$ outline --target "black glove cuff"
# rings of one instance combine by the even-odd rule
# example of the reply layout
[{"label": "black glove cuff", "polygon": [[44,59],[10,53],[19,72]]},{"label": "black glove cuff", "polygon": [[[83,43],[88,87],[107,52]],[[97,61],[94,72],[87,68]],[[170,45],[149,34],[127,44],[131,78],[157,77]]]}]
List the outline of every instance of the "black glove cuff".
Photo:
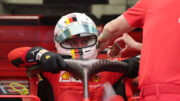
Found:
[{"label": "black glove cuff", "polygon": [[59,71],[63,69],[64,70],[67,66],[67,65],[63,59],[60,54],[52,52],[47,52],[43,54],[40,60],[41,67],[45,69],[47,71],[53,73],[59,73]]},{"label": "black glove cuff", "polygon": [[37,62],[39,60],[36,60],[37,53],[41,50],[45,48],[39,47],[34,47],[28,51],[26,55],[26,61],[29,63]]},{"label": "black glove cuff", "polygon": [[134,78],[138,76],[139,68],[139,60],[141,60],[137,57],[134,57],[129,59],[123,60],[123,61],[128,63],[129,65],[128,69],[127,70],[127,74],[125,74],[126,76],[130,78]]}]

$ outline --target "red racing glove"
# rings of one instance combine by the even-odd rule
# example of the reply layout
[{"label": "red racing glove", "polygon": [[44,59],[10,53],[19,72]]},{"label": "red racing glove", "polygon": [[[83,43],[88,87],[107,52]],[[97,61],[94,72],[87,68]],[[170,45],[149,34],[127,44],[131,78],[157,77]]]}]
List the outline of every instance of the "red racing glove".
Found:
[{"label": "red racing glove", "polygon": [[[14,59],[12,60],[13,59],[10,60],[12,64],[13,64],[18,67],[23,66],[28,67],[28,65],[23,65],[26,64],[39,64],[41,68],[42,68],[46,71],[48,72],[57,73],[64,68],[66,68],[67,64],[64,61],[63,57],[66,58],[71,58],[71,56],[62,55],[57,53],[51,52],[41,47],[34,47],[30,49],[27,51],[23,51],[26,53],[19,58]],[[10,57],[10,54],[7,56]]]}]

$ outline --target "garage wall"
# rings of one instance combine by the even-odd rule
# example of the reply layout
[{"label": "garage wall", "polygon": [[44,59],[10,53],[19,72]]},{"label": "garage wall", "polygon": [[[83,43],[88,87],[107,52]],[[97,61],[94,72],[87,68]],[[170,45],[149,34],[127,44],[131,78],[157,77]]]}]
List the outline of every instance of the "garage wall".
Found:
[{"label": "garage wall", "polygon": [[[139,0],[109,0],[109,3],[107,4],[85,4],[73,3],[69,4],[65,3],[51,4],[43,4],[43,0],[0,0],[0,14],[39,14],[51,16],[63,15],[72,12],[78,12],[91,13],[95,15],[95,16],[99,18],[103,15],[111,15],[120,14],[122,13],[137,2]],[[75,2],[73,0],[71,1]],[[72,0],[67,0],[70,1]]]}]

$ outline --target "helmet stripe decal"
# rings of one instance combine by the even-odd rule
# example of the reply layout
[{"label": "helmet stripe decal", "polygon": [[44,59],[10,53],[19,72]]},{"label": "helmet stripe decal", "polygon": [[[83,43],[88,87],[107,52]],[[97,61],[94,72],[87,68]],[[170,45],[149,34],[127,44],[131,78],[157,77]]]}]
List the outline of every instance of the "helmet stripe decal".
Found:
[{"label": "helmet stripe decal", "polygon": [[79,58],[82,59],[83,59],[83,53],[82,49],[78,49],[79,53]]},{"label": "helmet stripe decal", "polygon": [[76,59],[79,59],[79,52],[76,48],[75,50],[75,53]]},{"label": "helmet stripe decal", "polygon": [[64,16],[66,25],[68,25],[70,23],[68,17],[66,15],[65,18]]},{"label": "helmet stripe decal", "polygon": [[73,59],[77,59],[81,58],[82,60],[83,56],[82,49],[71,49],[72,60]]},{"label": "helmet stripe decal", "polygon": [[72,17],[69,15],[64,17],[65,19],[66,25],[67,25],[75,21],[77,21],[77,18],[76,17]]},{"label": "helmet stripe decal", "polygon": [[77,58],[75,56],[75,50],[73,48],[71,51],[72,59],[73,59]]},{"label": "helmet stripe decal", "polygon": [[77,21],[77,18],[76,17],[72,17],[73,21]]},{"label": "helmet stripe decal", "polygon": [[68,16],[69,22],[72,23],[73,21],[72,17],[70,16]]},{"label": "helmet stripe decal", "polygon": [[73,36],[72,37],[72,38],[76,38],[78,36],[75,35]]},{"label": "helmet stripe decal", "polygon": [[77,21],[76,15],[75,14],[71,14],[71,16],[74,22]]},{"label": "helmet stripe decal", "polygon": [[83,53],[82,49],[74,49],[75,55],[75,59],[83,59]]}]

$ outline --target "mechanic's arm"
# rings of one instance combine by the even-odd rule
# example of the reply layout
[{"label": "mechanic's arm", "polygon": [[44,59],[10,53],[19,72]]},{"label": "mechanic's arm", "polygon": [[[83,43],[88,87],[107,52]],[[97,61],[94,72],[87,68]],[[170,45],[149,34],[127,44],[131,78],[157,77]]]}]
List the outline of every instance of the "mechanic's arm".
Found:
[{"label": "mechanic's arm", "polygon": [[102,50],[107,47],[109,42],[110,42],[114,39],[118,38],[120,36],[124,33],[131,31],[136,28],[130,26],[123,15],[122,15],[117,18],[113,20],[106,24],[102,32],[98,38],[99,50]]},{"label": "mechanic's arm", "polygon": [[29,67],[35,64],[39,64],[45,71],[54,73],[58,73],[62,68],[66,68],[67,64],[64,61],[61,55],[53,52],[51,52],[41,47],[32,47],[34,48],[28,47],[20,47],[22,48],[17,48],[13,50],[8,54],[8,58],[11,63],[17,67]]}]

